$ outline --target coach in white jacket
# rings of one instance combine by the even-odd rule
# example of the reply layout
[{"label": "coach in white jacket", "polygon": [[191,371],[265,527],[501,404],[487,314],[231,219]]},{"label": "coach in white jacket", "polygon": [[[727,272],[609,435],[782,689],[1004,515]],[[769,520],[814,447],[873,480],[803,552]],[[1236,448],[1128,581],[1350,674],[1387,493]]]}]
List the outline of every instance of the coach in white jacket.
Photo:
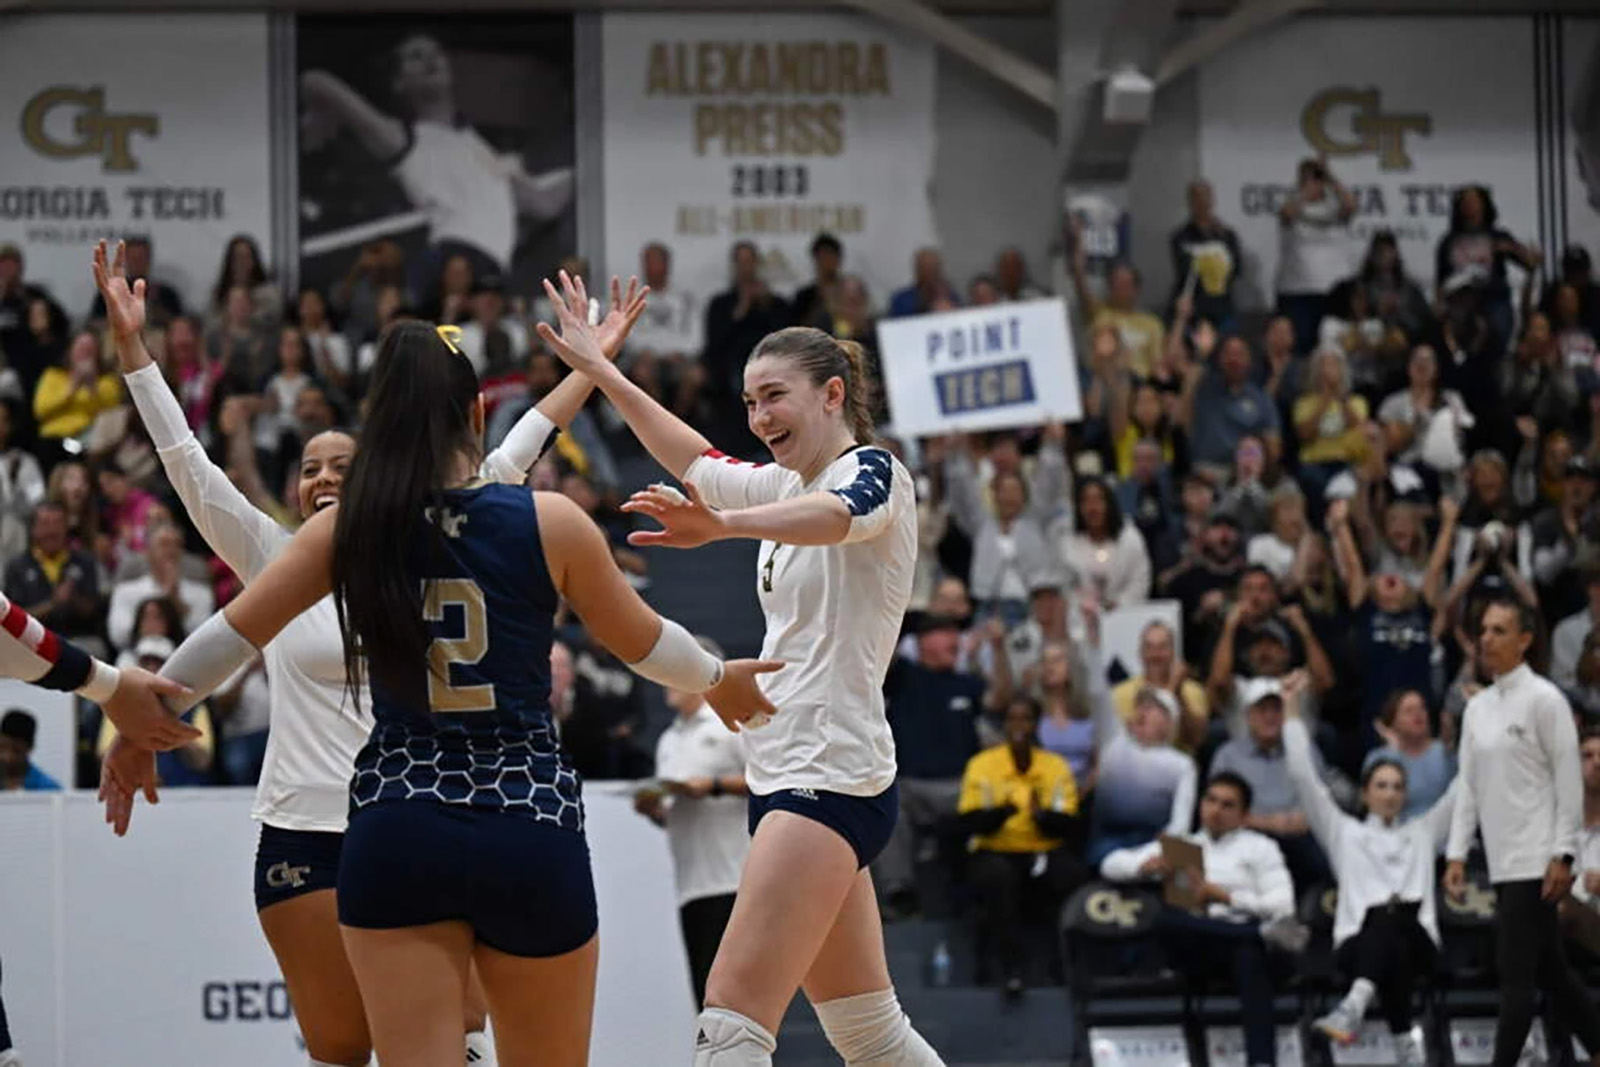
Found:
[{"label": "coach in white jacket", "polygon": [[1446,889],[1458,899],[1465,887],[1465,860],[1475,832],[1481,828],[1490,878],[1496,889],[1497,967],[1500,978],[1500,1011],[1495,1040],[1493,1067],[1514,1067],[1533,1020],[1537,990],[1543,990],[1552,1010],[1582,1042],[1595,1067],[1600,1067],[1600,1016],[1565,958],[1557,908],[1571,890],[1582,827],[1582,790],[1576,731],[1569,703],[1552,683],[1536,674],[1525,662],[1537,621],[1531,609],[1510,598],[1491,601],[1483,616],[1479,655],[1495,680],[1467,703],[1461,737],[1459,787],[1447,852]]}]

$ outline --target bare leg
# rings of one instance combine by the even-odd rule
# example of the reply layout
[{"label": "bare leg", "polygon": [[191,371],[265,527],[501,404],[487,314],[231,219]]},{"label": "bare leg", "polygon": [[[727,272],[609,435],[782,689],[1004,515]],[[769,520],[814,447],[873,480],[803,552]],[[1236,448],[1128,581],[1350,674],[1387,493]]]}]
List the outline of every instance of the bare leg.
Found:
[{"label": "bare leg", "polygon": [[494,1020],[494,1036],[500,1067],[584,1067],[588,1060],[592,1026],[598,958],[598,936],[579,948],[559,956],[542,958],[514,957],[479,944],[472,956],[486,992],[489,1011]]},{"label": "bare leg", "polygon": [[340,937],[335,894],[331,889],[304,894],[260,910],[257,917],[282,972],[309,1057],[320,1062],[358,1067],[368,1063],[373,1047],[360,990]]},{"label": "bare leg", "polygon": [[346,950],[362,992],[379,1060],[386,1067],[439,1067],[463,1062],[463,1023],[468,970],[474,946],[474,932],[463,922],[451,921],[391,930],[342,928]]}]

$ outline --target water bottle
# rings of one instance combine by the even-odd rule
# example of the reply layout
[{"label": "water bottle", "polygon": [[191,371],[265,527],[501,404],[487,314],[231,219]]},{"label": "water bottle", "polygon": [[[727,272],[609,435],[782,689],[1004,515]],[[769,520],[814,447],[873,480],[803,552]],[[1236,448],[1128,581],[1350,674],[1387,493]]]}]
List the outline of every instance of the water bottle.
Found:
[{"label": "water bottle", "polygon": [[937,945],[932,955],[930,971],[930,982],[932,986],[940,988],[948,987],[950,983],[952,962],[947,943],[942,939]]}]

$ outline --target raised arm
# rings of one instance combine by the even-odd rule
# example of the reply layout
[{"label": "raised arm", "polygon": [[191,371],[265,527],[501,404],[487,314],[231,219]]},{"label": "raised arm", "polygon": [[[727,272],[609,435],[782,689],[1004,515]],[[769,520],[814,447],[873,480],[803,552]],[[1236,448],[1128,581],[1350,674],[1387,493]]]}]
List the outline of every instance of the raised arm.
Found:
[{"label": "raised arm", "polygon": [[1459,515],[1459,504],[1454,498],[1446,495],[1439,502],[1440,525],[1438,534],[1427,565],[1422,588],[1422,597],[1431,610],[1439,610],[1444,590],[1444,575],[1449,562]]},{"label": "raised arm", "polygon": [[320,127],[318,120],[348,129],[367,153],[383,163],[394,163],[408,149],[408,134],[404,124],[374,107],[340,79],[327,71],[313,70],[302,74],[300,81],[302,102],[308,113],[302,124],[308,131],[327,132],[325,124]]},{"label": "raised arm", "polygon": [[1284,725],[1285,756],[1289,775],[1312,832],[1332,861],[1337,862],[1338,839],[1343,827],[1345,818],[1319,771],[1313,755],[1310,735],[1301,716],[1305,682],[1303,677],[1294,692],[1286,697],[1294,703],[1293,712]]},{"label": "raised arm", "polygon": [[105,242],[96,246],[93,261],[94,279],[105,301],[118,359],[132,398],[169,479],[194,524],[209,546],[247,583],[255,579],[287,542],[290,536],[273,519],[255,507],[219,467],[212,462],[191,431],[181,407],[145,347],[141,334],[145,319],[145,282],[139,279],[130,287],[125,275],[123,246],[119,241],[114,258],[108,260]]},{"label": "raised arm", "polygon": [[713,449],[703,436],[659,404],[604,357],[595,330],[587,324],[588,297],[581,278],[574,279],[562,271],[560,291],[547,280],[544,286],[558,317],[561,332],[542,322],[537,325],[538,334],[565,363],[591,380],[605,394],[655,459],[677,479],[683,480],[693,462]]},{"label": "raised arm", "polygon": [[[587,375],[575,372],[567,375],[556,387],[518,420],[500,445],[484,461],[481,472],[486,479],[518,485],[542,455],[557,427],[565,431],[587,402],[595,386]],[[625,295],[617,278],[613,277],[610,284],[611,302],[609,312],[598,325],[596,336],[602,355],[614,363],[631,330],[647,306],[648,287],[641,287],[637,278],[631,278]]]}]

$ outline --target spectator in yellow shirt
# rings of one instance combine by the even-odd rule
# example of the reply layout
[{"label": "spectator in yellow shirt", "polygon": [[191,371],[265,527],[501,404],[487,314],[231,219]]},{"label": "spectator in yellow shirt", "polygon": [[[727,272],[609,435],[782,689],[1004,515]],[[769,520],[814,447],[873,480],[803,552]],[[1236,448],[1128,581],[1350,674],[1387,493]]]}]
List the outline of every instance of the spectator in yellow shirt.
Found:
[{"label": "spectator in yellow shirt", "polygon": [[1366,398],[1352,392],[1348,363],[1342,351],[1326,347],[1318,350],[1312,358],[1305,391],[1295,402],[1292,413],[1293,426],[1299,444],[1300,482],[1305,491],[1312,521],[1320,525],[1326,488],[1336,474],[1366,457],[1367,443],[1363,428],[1370,415]]},{"label": "spectator in yellow shirt", "polygon": [[1092,333],[1103,326],[1113,327],[1120,337],[1126,356],[1126,370],[1138,378],[1148,378],[1159,364],[1166,341],[1165,328],[1159,317],[1138,307],[1142,281],[1136,269],[1125,263],[1114,264],[1107,273],[1105,300],[1098,299],[1090,287],[1086,271],[1086,248],[1080,240],[1072,260],[1071,270],[1075,290]]},{"label": "spectator in yellow shirt", "polygon": [[1199,681],[1189,678],[1186,666],[1177,657],[1175,632],[1167,622],[1158,619],[1147,623],[1141,632],[1139,651],[1142,673],[1128,678],[1111,689],[1111,699],[1116,713],[1124,724],[1131,723],[1135,708],[1135,697],[1142,688],[1151,687],[1168,692],[1182,710],[1173,741],[1180,750],[1192,753],[1204,743],[1211,715],[1211,703],[1205,688]]},{"label": "spectator in yellow shirt", "polygon": [[1026,963],[1024,931],[1025,904],[1035,903],[1052,918],[1067,894],[1087,878],[1083,866],[1067,841],[1077,839],[1079,801],[1076,782],[1066,761],[1038,745],[1037,731],[1040,709],[1034,700],[1021,696],[1007,706],[1003,724],[1006,741],[972,756],[965,769],[958,806],[961,828],[972,834],[970,874],[980,903],[979,937],[980,979],[998,963],[1007,998],[1018,998],[1024,992]]},{"label": "spectator in yellow shirt", "polygon": [[46,369],[41,376],[34,395],[33,403],[41,437],[56,441],[77,436],[90,428],[97,416],[120,405],[122,398],[121,382],[115,374],[100,373],[99,342],[94,332],[81,331],[74,337],[62,365]]}]

